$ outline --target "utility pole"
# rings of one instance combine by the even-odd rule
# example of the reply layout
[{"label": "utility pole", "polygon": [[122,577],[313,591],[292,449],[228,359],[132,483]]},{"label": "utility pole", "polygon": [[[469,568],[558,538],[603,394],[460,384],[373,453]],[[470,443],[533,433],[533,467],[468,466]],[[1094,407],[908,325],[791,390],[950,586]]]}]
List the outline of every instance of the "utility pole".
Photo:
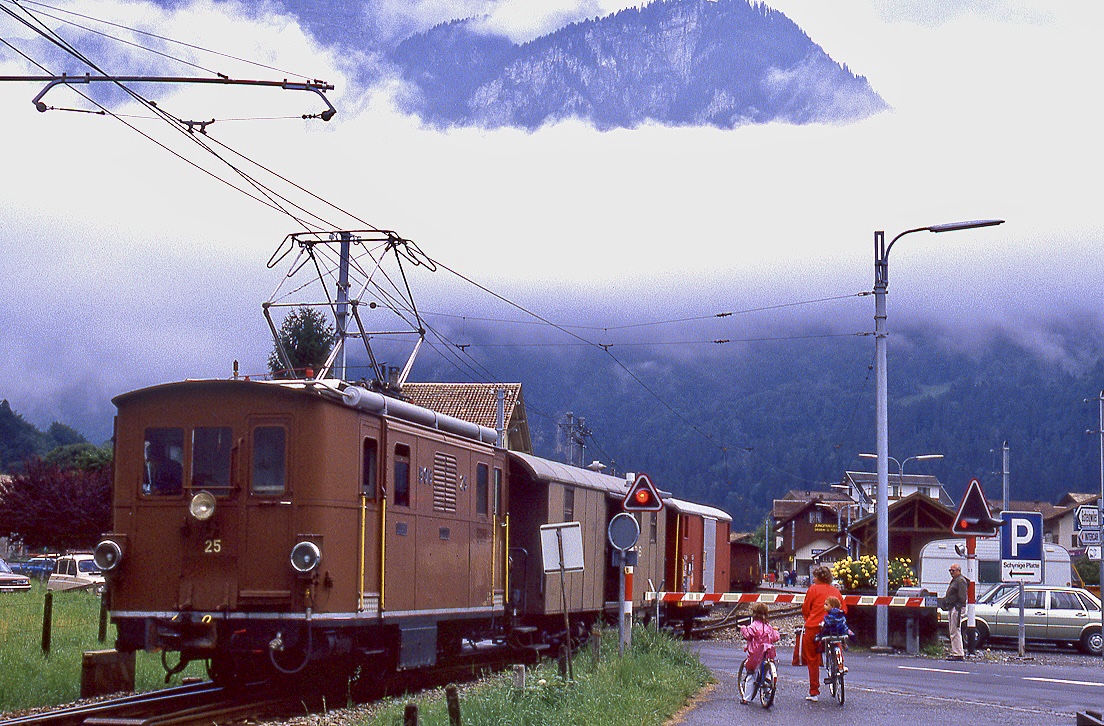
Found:
[{"label": "utility pole", "polygon": [[1009,500],[1010,484],[1009,479],[1010,475],[1009,466],[1009,446],[1007,440],[1003,442],[1002,453],[1002,475],[1003,497],[1003,511],[1009,511]]}]

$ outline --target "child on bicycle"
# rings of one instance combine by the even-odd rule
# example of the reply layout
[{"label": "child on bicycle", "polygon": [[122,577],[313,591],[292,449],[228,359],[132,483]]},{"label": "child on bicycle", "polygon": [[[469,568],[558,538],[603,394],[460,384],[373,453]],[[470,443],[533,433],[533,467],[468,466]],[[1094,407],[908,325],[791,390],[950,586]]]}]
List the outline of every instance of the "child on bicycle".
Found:
[{"label": "child on bicycle", "polygon": [[[849,629],[844,611],[842,609],[842,603],[839,598],[830,595],[825,601],[824,607],[825,613],[820,632],[816,635],[817,641],[827,637],[854,637],[854,633]],[[843,664],[843,649],[840,648],[840,664],[842,672],[847,672],[847,668]]]},{"label": "child on bicycle", "polygon": [[[777,629],[769,624],[769,610],[767,604],[762,602],[756,602],[751,607],[752,621],[749,625],[740,627],[740,632],[745,641],[744,650],[748,653],[744,663],[744,668],[749,677],[754,679],[758,669],[764,658],[773,661],[777,658],[774,643],[778,643],[781,637]],[[737,684],[740,691],[740,703],[746,704],[744,684]]]}]

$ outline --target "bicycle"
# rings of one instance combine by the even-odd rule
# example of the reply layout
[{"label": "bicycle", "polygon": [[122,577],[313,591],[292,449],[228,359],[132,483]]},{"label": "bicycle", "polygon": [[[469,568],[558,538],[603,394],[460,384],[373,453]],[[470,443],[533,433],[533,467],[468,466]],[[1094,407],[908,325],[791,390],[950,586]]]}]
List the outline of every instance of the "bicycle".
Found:
[{"label": "bicycle", "polygon": [[774,659],[764,658],[756,670],[754,677],[746,670],[745,663],[741,663],[737,677],[737,687],[740,694],[742,703],[751,702],[757,695],[763,708],[770,708],[773,702],[777,688],[777,666]]},{"label": "bicycle", "polygon": [[824,680],[829,686],[830,691],[842,707],[845,701],[845,680],[846,670],[843,665],[842,649],[845,636],[829,636],[822,639],[824,646],[825,665],[828,671],[828,677]]}]

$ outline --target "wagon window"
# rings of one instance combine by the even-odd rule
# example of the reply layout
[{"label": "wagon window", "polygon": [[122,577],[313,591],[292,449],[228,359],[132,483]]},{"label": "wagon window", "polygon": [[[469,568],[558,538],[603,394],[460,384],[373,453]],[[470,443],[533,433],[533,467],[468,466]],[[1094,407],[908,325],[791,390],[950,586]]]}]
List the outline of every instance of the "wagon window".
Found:
[{"label": "wagon window", "polygon": [[152,495],[178,495],[182,493],[183,475],[183,428],[149,428],[145,430],[144,447],[144,465],[142,485],[142,493]]},{"label": "wagon window", "polygon": [[286,486],[286,429],[278,426],[262,426],[254,429],[253,434],[251,489],[256,493],[269,494],[284,493]]},{"label": "wagon window", "polygon": [[362,449],[362,466],[361,495],[370,500],[374,500],[378,497],[377,490],[377,442],[370,438],[364,438]]},{"label": "wagon window", "polygon": [[494,495],[493,510],[495,515],[501,515],[503,506],[502,499],[502,487],[503,483],[502,470],[498,468],[494,468]]},{"label": "wagon window", "polygon": [[567,522],[574,521],[574,510],[575,490],[571,487],[564,487],[564,498],[563,521]]},{"label": "wagon window", "polygon": [[395,447],[394,472],[394,505],[399,506],[410,507],[410,447],[398,443]]},{"label": "wagon window", "polygon": [[232,442],[232,429],[228,427],[196,427],[192,433],[192,472],[191,487],[197,489],[205,489],[224,494],[230,489],[231,456]]},{"label": "wagon window", "polygon": [[477,464],[476,491],[476,508],[477,514],[487,515],[489,508],[489,468],[487,464]]},{"label": "wagon window", "polygon": [[653,512],[650,515],[649,542],[653,544],[657,542],[658,518],[657,513]]}]

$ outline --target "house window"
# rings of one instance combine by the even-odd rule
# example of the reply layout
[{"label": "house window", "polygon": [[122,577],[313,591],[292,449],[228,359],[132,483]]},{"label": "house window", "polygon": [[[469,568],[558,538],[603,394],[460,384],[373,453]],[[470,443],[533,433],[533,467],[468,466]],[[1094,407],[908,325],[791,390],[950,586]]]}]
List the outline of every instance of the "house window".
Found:
[{"label": "house window", "polygon": [[823,522],[823,512],[819,509],[815,508],[809,512],[808,519],[809,523],[815,524]]}]

